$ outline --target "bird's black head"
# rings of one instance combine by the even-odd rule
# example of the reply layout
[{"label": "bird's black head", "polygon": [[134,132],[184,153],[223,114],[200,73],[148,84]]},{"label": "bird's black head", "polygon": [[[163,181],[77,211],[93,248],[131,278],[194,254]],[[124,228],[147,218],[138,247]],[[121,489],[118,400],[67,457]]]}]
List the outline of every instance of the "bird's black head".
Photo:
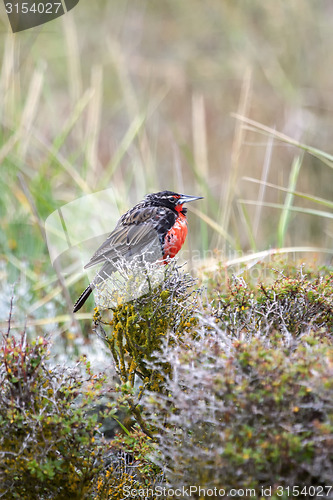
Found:
[{"label": "bird's black head", "polygon": [[185,203],[197,200],[203,197],[198,197],[187,195],[185,195],[170,191],[162,191],[155,193],[149,194],[145,196],[145,201],[153,204],[156,206],[165,206],[174,210],[181,211],[185,214],[186,210],[181,206]]}]

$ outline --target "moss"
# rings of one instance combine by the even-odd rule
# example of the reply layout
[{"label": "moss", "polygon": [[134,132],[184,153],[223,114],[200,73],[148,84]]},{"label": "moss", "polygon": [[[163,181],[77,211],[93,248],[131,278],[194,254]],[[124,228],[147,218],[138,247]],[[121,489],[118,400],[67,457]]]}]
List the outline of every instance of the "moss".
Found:
[{"label": "moss", "polygon": [[[94,320],[96,330],[101,333],[113,357],[117,373],[122,385],[121,389],[123,396],[119,402],[123,405],[127,405],[134,417],[146,433],[151,436],[152,429],[142,421],[139,402],[144,392],[148,390],[160,392],[164,390],[165,380],[171,376],[170,362],[159,363],[159,352],[164,345],[174,345],[181,342],[185,335],[189,332],[194,332],[198,322],[195,297],[193,289],[194,281],[190,276],[180,273],[174,262],[166,266],[164,278],[161,283],[146,294],[134,300],[120,304],[111,310],[95,310]],[[139,382],[139,390],[134,390]]]}]

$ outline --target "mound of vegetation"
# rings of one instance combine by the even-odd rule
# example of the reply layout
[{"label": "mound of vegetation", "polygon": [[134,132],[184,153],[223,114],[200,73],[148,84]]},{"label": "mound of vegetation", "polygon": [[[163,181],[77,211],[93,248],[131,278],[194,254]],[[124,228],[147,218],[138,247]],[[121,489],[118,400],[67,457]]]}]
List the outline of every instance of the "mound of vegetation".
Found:
[{"label": "mound of vegetation", "polygon": [[[73,498],[120,499],[132,489],[143,494],[148,485],[150,498],[158,498],[161,487],[172,488],[199,485],[203,488],[252,488],[259,499],[263,488],[272,487],[270,498],[288,498],[288,492],[277,489],[297,484],[305,487],[326,487],[333,476],[333,310],[332,301],[333,275],[306,275],[302,269],[292,274],[280,273],[277,277],[255,285],[245,279],[231,278],[226,288],[211,280],[208,303],[194,289],[192,279],[173,264],[165,270],[165,279],[145,295],[126,303],[120,303],[111,310],[95,310],[95,331],[103,338],[113,357],[118,379],[117,383],[93,374],[88,365],[85,372],[49,366],[46,341],[40,338],[30,345],[23,337],[18,341],[5,334],[1,350],[0,451],[2,457],[0,469],[1,494],[11,492],[8,498],[64,498],[70,494]],[[97,421],[102,422],[107,416],[118,420],[122,431],[108,443],[102,439]],[[108,400],[103,415],[97,415],[96,404],[102,397]],[[128,417],[119,422],[119,408]],[[192,491],[192,498],[199,498],[199,493]]]},{"label": "mound of vegetation", "polygon": [[[48,343],[45,338],[40,337],[29,343],[24,333],[17,339],[10,334],[9,328],[0,345],[0,498],[25,500],[42,499],[68,500],[68,498],[81,500],[121,498],[121,488],[125,485],[131,486],[138,478],[149,485],[150,470],[145,461],[128,464],[128,452],[125,458],[116,440],[110,444],[103,440],[98,421],[103,417],[93,408],[107,389],[105,376],[98,376],[92,373],[88,363],[81,362],[73,369],[57,366],[51,367],[49,360]],[[141,434],[137,431],[135,438],[127,437],[126,449],[135,455],[138,446],[142,454],[148,449],[140,445]],[[114,405],[109,405],[103,416],[115,413]]]},{"label": "mound of vegetation", "polygon": [[313,335],[309,335],[296,345],[288,347],[283,339],[277,335],[269,340],[254,338],[248,341],[231,341],[224,332],[217,329],[169,352],[166,348],[161,355],[166,362],[170,363],[172,376],[167,381],[164,393],[150,393],[144,401],[146,416],[155,427],[159,448],[160,466],[166,468],[166,475],[170,484],[174,486],[198,484],[207,487],[230,488],[260,488],[277,484],[286,486],[296,484],[307,486],[328,484],[333,476],[333,404],[333,351],[330,345],[318,343]]}]

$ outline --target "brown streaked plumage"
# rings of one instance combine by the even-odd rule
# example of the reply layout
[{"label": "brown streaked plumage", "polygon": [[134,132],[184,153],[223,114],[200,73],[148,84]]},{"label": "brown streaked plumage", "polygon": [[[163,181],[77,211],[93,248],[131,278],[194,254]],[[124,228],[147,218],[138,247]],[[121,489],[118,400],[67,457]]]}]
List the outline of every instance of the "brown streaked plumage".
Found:
[{"label": "brown streaked plumage", "polygon": [[97,250],[85,266],[86,268],[103,263],[102,267],[93,280],[84,291],[74,305],[73,312],[79,311],[95,287],[109,277],[115,269],[114,265],[118,259],[123,258],[128,259],[132,256],[143,255],[149,252],[156,242],[159,246],[160,255],[163,259],[172,258],[177,254],[184,242],[187,234],[186,208],[182,207],[184,203],[203,198],[179,194],[169,191],[160,192],[146,195],[144,199],[120,217],[116,226],[105,241]]}]

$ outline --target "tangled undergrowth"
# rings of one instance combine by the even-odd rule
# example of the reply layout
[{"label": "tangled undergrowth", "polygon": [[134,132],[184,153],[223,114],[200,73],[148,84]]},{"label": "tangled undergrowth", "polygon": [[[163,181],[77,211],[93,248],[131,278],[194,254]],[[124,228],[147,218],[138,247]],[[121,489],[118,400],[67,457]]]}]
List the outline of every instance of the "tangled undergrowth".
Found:
[{"label": "tangled undergrowth", "polygon": [[10,335],[9,329],[2,341],[0,348],[0,487],[0,497],[21,499],[44,498],[84,498],[87,491],[91,490],[91,482],[101,467],[103,448],[96,445],[95,440],[97,436],[96,416],[86,416],[86,410],[93,402],[98,395],[103,383],[103,378],[98,378],[90,372],[88,365],[85,377],[81,376],[78,369],[67,369],[63,367],[50,367],[47,363],[48,354],[47,350],[48,342],[40,336],[30,344],[23,333],[17,340]]},{"label": "tangled undergrowth", "polygon": [[[277,494],[277,486],[299,485],[326,486],[333,476],[333,307],[332,303],[333,273],[306,274],[303,268],[288,274],[288,270],[265,282],[254,284],[244,278],[231,277],[225,287],[212,280],[207,303],[195,288],[193,279],[173,264],[165,268],[164,278],[146,293],[109,310],[97,309],[94,316],[95,328],[112,354],[118,378],[117,383],[92,374],[88,364],[85,376],[80,372],[57,367],[50,369],[47,363],[47,346],[43,338],[30,345],[23,336],[18,341],[5,333],[1,351],[0,451],[0,496],[12,492],[4,498],[65,498],[122,499],[125,491],[150,489],[149,498],[158,498],[156,487],[162,485],[170,487],[193,485],[223,488],[254,488],[258,499],[262,487],[273,486],[271,499],[288,498]],[[96,414],[97,402],[101,396],[110,398],[104,414],[97,417],[100,422],[108,416],[118,421],[122,432],[107,443],[102,437]],[[121,419],[119,409],[125,410],[131,419]]]},{"label": "tangled undergrowth", "polygon": [[310,279],[301,269],[293,276],[289,276],[280,272],[276,280],[270,285],[260,283],[254,288],[242,278],[233,277],[229,282],[228,293],[219,298],[217,310],[213,314],[222,329],[226,330],[227,334],[239,338],[253,336],[266,337],[278,332],[291,340],[294,338],[310,332],[316,332],[319,336],[332,338],[333,326],[333,282],[332,275],[321,276]]},{"label": "tangled undergrowth", "polygon": [[171,352],[166,347],[162,354],[163,359],[172,365],[172,377],[166,382],[166,393],[151,393],[146,395],[142,403],[145,408],[145,416],[154,422],[159,452],[158,463],[165,469],[168,482],[174,486],[198,484],[208,487],[239,488],[260,488],[277,484],[328,485],[333,475],[333,352],[331,344],[318,344],[314,335],[310,334],[292,348],[288,347],[282,337],[276,334],[268,343],[265,339],[254,338],[246,342],[231,341],[225,333],[217,328],[191,342],[191,348],[180,345]]},{"label": "tangled undergrowth", "polygon": [[106,377],[93,374],[88,363],[83,360],[73,369],[57,366],[51,367],[49,361],[48,341],[41,337],[29,343],[24,333],[17,338],[13,337],[8,329],[0,345],[0,498],[27,500],[39,499],[73,500],[122,498],[121,485],[134,486],[139,480],[146,484],[153,484],[157,469],[143,455],[151,449],[147,436],[133,429],[133,437],[128,436],[127,441],[121,440],[124,449],[120,449],[119,438],[110,443],[103,439],[97,419],[109,417],[116,413],[115,404],[110,404],[102,415],[93,410],[96,404],[107,389]]}]

